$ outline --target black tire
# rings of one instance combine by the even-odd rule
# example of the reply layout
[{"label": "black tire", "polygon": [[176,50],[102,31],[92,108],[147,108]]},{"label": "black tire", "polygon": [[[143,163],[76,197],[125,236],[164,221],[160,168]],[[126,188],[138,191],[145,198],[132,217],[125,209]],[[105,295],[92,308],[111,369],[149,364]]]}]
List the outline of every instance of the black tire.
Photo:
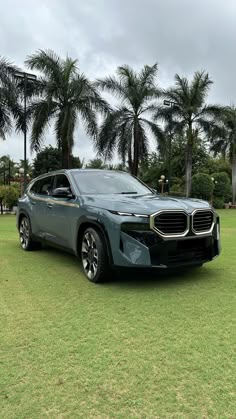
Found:
[{"label": "black tire", "polygon": [[109,266],[107,253],[106,248],[102,236],[98,231],[91,227],[89,227],[84,231],[81,243],[81,258],[83,270],[88,280],[94,283],[106,282],[109,271]]},{"label": "black tire", "polygon": [[41,248],[41,244],[40,242],[36,242],[32,237],[32,233],[30,221],[28,217],[26,216],[25,216],[21,218],[19,226],[19,235],[21,248],[25,251],[27,251],[36,250]]}]

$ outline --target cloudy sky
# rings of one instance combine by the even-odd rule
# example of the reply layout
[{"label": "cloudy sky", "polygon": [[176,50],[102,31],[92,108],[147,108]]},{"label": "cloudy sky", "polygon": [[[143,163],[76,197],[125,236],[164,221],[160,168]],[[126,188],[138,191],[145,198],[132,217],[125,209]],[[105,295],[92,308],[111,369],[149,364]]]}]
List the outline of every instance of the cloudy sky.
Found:
[{"label": "cloudy sky", "polygon": [[[52,49],[63,57],[68,55],[79,60],[80,69],[92,79],[114,72],[117,66],[126,63],[139,70],[144,63],[151,65],[157,61],[159,65],[159,83],[163,88],[172,84],[175,72],[190,78],[195,70],[206,69],[214,81],[209,97],[210,102],[229,104],[236,103],[236,56],[235,50],[236,32],[236,0],[230,0],[39,0],[8,0],[1,9],[0,22],[0,55],[4,56],[24,68],[24,58],[38,49]],[[23,145],[22,136],[13,135],[4,142],[0,142],[0,155],[8,154],[16,160],[23,158]],[[81,125],[76,133],[74,153],[87,160],[93,156],[92,143],[86,136]],[[54,142],[53,134],[49,132],[45,137],[45,144]]]}]

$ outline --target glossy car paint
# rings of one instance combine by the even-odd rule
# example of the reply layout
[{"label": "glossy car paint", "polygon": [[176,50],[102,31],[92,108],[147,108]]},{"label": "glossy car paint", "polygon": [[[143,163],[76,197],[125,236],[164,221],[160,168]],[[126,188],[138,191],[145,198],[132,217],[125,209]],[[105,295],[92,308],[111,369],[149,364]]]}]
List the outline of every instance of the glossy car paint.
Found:
[{"label": "glossy car paint", "polygon": [[[150,216],[161,210],[182,210],[189,215],[193,214],[196,209],[211,209],[210,204],[202,200],[170,197],[153,194],[147,196],[137,195],[81,195],[73,174],[80,171],[79,169],[55,171],[39,177],[30,184],[25,194],[18,200],[17,225],[19,229],[19,221],[23,214],[27,215],[30,221],[33,237],[43,240],[72,252],[78,256],[78,246],[81,228],[85,225],[93,225],[97,227],[103,236],[109,258],[110,264],[120,267],[156,267],[163,268],[168,267],[167,260],[169,249],[173,249],[184,240],[195,240],[199,238],[191,231],[186,237],[174,238],[164,238],[153,232],[156,241],[151,253],[148,246],[130,235],[124,227],[133,224],[137,225],[137,229],[150,232]],[[35,194],[31,192],[31,187],[36,180],[45,178],[47,176],[54,176],[60,174],[65,174],[69,180],[74,197],[73,199],[63,198],[54,198],[50,196]],[[214,225],[211,232],[203,235],[208,247],[208,256],[202,262],[208,261],[220,254],[219,219],[214,212]],[[200,263],[195,260],[193,251],[193,258],[188,261],[176,263],[176,266],[191,265]],[[142,214],[138,217],[123,215],[118,215],[113,212]],[[152,257],[154,250],[164,256],[159,258]]]}]

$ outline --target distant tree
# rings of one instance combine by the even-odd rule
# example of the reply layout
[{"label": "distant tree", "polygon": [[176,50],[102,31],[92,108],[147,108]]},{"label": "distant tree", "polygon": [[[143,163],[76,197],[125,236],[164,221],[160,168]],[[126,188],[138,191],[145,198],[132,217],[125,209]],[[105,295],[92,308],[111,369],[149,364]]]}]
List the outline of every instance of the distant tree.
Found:
[{"label": "distant tree", "polygon": [[204,170],[201,171],[204,171],[206,173],[213,174],[219,172],[226,172],[230,179],[232,171],[230,162],[228,159],[220,157],[218,158],[210,156],[209,155],[208,160],[204,165]]},{"label": "distant tree", "polygon": [[228,202],[231,200],[232,194],[232,190],[229,177],[226,172],[215,172],[217,173],[212,173],[211,177],[214,179],[214,197],[221,198],[222,198],[224,202]]},{"label": "distant tree", "polygon": [[171,103],[170,107],[161,107],[156,114],[156,118],[161,118],[165,121],[171,116],[173,120],[177,122],[178,129],[182,130],[183,136],[186,140],[186,160],[185,164],[186,176],[186,196],[190,196],[191,192],[192,166],[193,147],[196,140],[202,132],[208,133],[214,122],[214,118],[221,115],[222,107],[215,105],[207,105],[206,100],[210,87],[213,83],[208,74],[204,72],[195,72],[193,79],[190,83],[186,77],[181,77],[177,74],[175,77],[175,86],[164,93],[164,97]]},{"label": "distant tree", "polygon": [[123,171],[127,172],[128,170],[128,168],[125,163],[119,163],[115,164],[108,164],[106,165],[108,170],[112,170]]},{"label": "distant tree", "polygon": [[148,154],[143,160],[141,164],[140,171],[140,178],[147,184],[151,187],[152,187],[158,190],[159,186],[158,179],[159,181],[161,175],[166,175],[167,173],[167,166],[165,166],[159,155],[157,153],[153,152],[153,153]]},{"label": "distant tree", "polygon": [[108,167],[104,164],[103,160],[99,158],[96,158],[94,159],[89,160],[88,164],[86,164],[86,168],[95,169],[104,169]]},{"label": "distant tree", "polygon": [[[185,175],[185,161],[186,157],[185,153],[186,147],[186,140],[181,136],[176,136],[172,144],[172,152],[171,163],[173,176],[182,177]],[[192,149],[192,173],[193,175],[199,172],[206,172],[207,165],[210,158],[208,149],[203,141],[199,137],[195,139]],[[167,164],[165,161],[164,168],[167,173]]]},{"label": "distant tree", "polygon": [[145,65],[140,73],[136,73],[133,69],[126,65],[117,68],[117,77],[107,77],[102,80],[98,80],[98,85],[101,89],[110,93],[115,97],[120,100],[120,104],[108,114],[101,126],[98,139],[96,146],[99,153],[109,159],[111,159],[116,149],[123,162],[127,160],[130,172],[136,176],[138,173],[139,165],[145,155],[147,155],[149,146],[148,133],[152,133],[160,143],[163,139],[163,133],[160,127],[149,118],[151,114],[157,106],[157,99],[160,93],[156,83],[157,68],[157,64],[151,66]]},{"label": "distant tree", "polygon": [[5,184],[9,184],[9,180],[10,180],[15,177],[14,176],[17,171],[17,164],[11,159],[9,155],[5,155],[0,157],[0,184],[5,182]]},{"label": "distant tree", "polygon": [[[34,178],[42,174],[52,171],[62,169],[62,166],[61,151],[56,148],[51,147],[53,146],[49,146],[47,147],[46,147],[41,151],[37,153],[36,157],[33,162],[33,170],[32,175]],[[72,168],[79,168],[82,166],[79,157],[70,156],[71,164]]]},{"label": "distant tree", "polygon": [[16,83],[15,84],[14,74],[17,69],[13,64],[6,59],[0,56],[0,138],[4,140],[6,139],[6,135],[10,133],[13,127],[13,121],[15,122],[15,126],[16,130],[22,129],[22,110],[18,100],[19,94]]},{"label": "distant tree", "polygon": [[236,107],[232,106],[233,107],[227,107],[223,114],[222,112],[220,123],[212,129],[211,136],[212,144],[212,148],[216,153],[219,152],[223,153],[224,157],[227,154],[231,162],[232,172],[232,201],[234,205],[236,202]]},{"label": "distant tree", "polygon": [[1,215],[3,212],[3,205],[10,209],[15,205],[16,205],[18,199],[20,195],[18,187],[13,185],[9,186],[10,185],[1,185],[0,188],[0,199]]},{"label": "distant tree", "polygon": [[31,70],[36,70],[41,72],[43,76],[39,78],[37,90],[38,97],[31,106],[30,110],[33,121],[32,127],[31,146],[33,150],[39,151],[43,143],[43,136],[52,119],[55,123],[55,132],[58,149],[62,150],[63,162],[63,167],[68,168],[71,164],[70,156],[74,145],[74,133],[79,117],[83,121],[87,134],[94,139],[97,133],[97,116],[96,111],[106,112],[109,109],[107,103],[101,98],[94,85],[86,78],[84,74],[79,72],[77,65],[77,61],[70,58],[62,59],[52,51],[48,50],[45,51],[41,50],[27,58],[26,63]]},{"label": "distant tree", "polygon": [[195,174],[192,178],[192,195],[193,197],[209,201],[212,199],[214,185],[210,175],[202,173],[197,173],[199,174]]},{"label": "distant tree", "polygon": [[20,159],[20,163],[18,165],[18,171],[20,167],[21,169],[21,167],[26,169],[26,173],[29,174],[30,178],[31,177],[33,168],[32,169],[32,165],[29,160],[30,159],[26,159],[26,163],[25,165],[24,160]]}]

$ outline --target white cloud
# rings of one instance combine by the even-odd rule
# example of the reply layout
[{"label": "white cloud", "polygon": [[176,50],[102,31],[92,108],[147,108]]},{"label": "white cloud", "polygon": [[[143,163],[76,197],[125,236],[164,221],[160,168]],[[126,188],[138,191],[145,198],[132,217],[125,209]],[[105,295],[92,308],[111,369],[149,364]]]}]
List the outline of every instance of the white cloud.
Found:
[{"label": "white cloud", "polygon": [[[49,48],[63,56],[67,54],[78,59],[81,70],[92,79],[114,72],[117,66],[126,63],[138,69],[145,63],[151,64],[159,62],[159,84],[164,87],[173,83],[174,74],[178,72],[190,77],[196,69],[207,69],[215,83],[210,93],[209,100],[225,104],[234,102],[236,95],[234,46],[236,35],[235,17],[236,5],[235,0],[200,0],[196,1],[184,0],[88,0],[84,1],[68,0],[43,0],[39,2],[27,0],[8,0],[2,9],[0,19],[0,48],[1,54],[23,67],[25,57],[40,48],[44,49]],[[6,142],[0,142],[0,155],[8,154],[16,160],[23,157],[23,136],[12,135]],[[94,154],[91,140],[87,137],[80,127],[76,135],[74,154],[90,159]],[[53,142],[53,133],[47,136],[45,143]]]}]

